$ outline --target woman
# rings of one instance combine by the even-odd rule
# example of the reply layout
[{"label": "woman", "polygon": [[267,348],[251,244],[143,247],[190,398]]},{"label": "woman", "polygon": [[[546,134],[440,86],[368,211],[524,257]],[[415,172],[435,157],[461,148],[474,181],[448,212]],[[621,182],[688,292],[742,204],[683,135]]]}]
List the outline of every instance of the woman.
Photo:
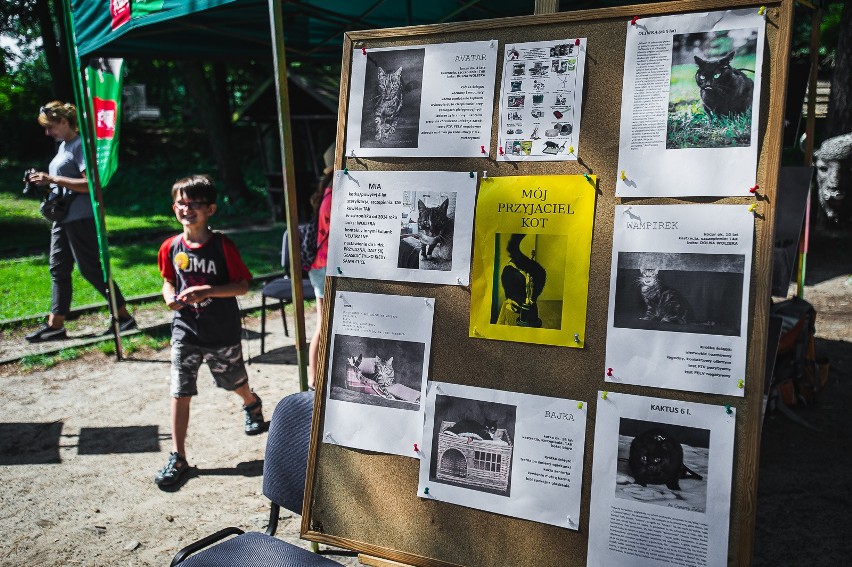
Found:
[{"label": "woman", "polygon": [[[317,246],[317,253],[308,275],[316,296],[317,318],[317,324],[309,346],[308,382],[310,389],[314,389],[315,385],[318,351],[320,335],[320,324],[323,313],[324,280],[326,271],[328,248],[328,240],[331,214],[333,165],[328,165],[323,172],[323,176],[316,190],[310,199],[314,214],[318,215]],[[333,161],[333,153],[330,157]]]},{"label": "woman", "polygon": [[[48,172],[32,172],[27,176],[30,182],[43,187],[49,185],[52,192],[58,195],[70,192],[76,195],[71,202],[67,216],[63,220],[54,222],[52,227],[49,265],[52,281],[51,309],[46,325],[25,336],[29,342],[38,342],[67,338],[64,322],[69,312],[72,298],[72,273],[75,261],[81,274],[106,299],[107,290],[98,253],[98,243],[91,200],[88,195],[88,185],[86,177],[82,141],[78,133],[77,108],[71,104],[53,100],[41,108],[38,117],[38,122],[45,130],[45,134],[60,143],[56,155],[50,163]],[[124,331],[136,328],[136,322],[127,310],[125,300],[118,287],[114,285],[115,298],[118,311],[120,329]]]}]

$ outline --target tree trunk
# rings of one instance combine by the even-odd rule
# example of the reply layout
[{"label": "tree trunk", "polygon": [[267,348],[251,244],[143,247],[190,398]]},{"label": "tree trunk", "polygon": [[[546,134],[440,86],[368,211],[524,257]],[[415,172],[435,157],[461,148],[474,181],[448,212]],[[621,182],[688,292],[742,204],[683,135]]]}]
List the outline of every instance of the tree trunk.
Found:
[{"label": "tree trunk", "polygon": [[225,193],[232,199],[246,199],[249,194],[238,160],[238,155],[233,146],[230,122],[226,113],[222,113],[216,103],[216,99],[201,63],[194,61],[181,61],[177,63],[181,70],[189,97],[202,126],[205,130],[219,171],[219,177],[224,187]]},{"label": "tree trunk", "polygon": [[844,4],[839,26],[838,41],[836,49],[836,63],[832,80],[826,124],[825,139],[852,132],[852,9],[849,1]]},{"label": "tree trunk", "polygon": [[[67,47],[64,31],[64,27],[61,23],[54,28],[54,19],[51,14],[50,0],[37,0],[33,8],[39,23],[45,56],[52,81],[51,90],[54,97],[64,102],[74,100],[73,88],[70,75],[70,69],[66,52]],[[54,1],[54,12],[59,20],[62,16],[61,2]],[[55,29],[59,30],[60,36],[56,35]]]}]

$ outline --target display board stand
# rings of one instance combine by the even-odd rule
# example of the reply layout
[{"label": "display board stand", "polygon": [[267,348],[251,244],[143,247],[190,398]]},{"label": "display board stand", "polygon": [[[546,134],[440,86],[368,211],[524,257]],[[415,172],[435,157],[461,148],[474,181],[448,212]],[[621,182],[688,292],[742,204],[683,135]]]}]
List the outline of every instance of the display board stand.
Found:
[{"label": "display board stand", "polygon": [[[728,549],[728,565],[750,565],[753,548],[761,413],[770,291],[775,200],[781,156],[784,105],[793,11],[793,0],[765,2],[765,40],[760,101],[757,170],[758,194],[739,197],[621,198],[615,196],[618,178],[619,124],[627,27],[632,18],[740,8],[760,8],[762,4],[735,0],[694,0],[471,22],[347,33],[344,43],[335,169],[354,171],[486,171],[488,176],[593,174],[599,179],[592,243],[585,344],[582,350],[469,338],[468,327],[472,300],[470,287],[419,284],[332,277],[326,279],[325,310],[322,323],[317,386],[302,529],[304,539],[357,550],[373,565],[464,565],[585,565],[587,561],[595,415],[599,390],[719,405],[730,405],[736,412]],[[417,459],[345,448],[322,441],[330,334],[336,293],[342,291],[435,298],[429,378],[433,380],[537,395],[588,401],[581,517],[576,531],[422,498],[417,493],[419,463]],[[498,40],[501,54],[504,44],[574,37],[588,38],[579,160],[564,162],[508,162],[482,158],[356,158],[344,155],[353,51],[392,46]],[[688,392],[604,382],[604,368],[615,205],[675,204],[754,204],[754,250],[749,287],[746,376],[752,377],[742,397]],[[496,137],[493,133],[489,156],[497,156]],[[499,116],[494,112],[492,132],[496,132]],[[497,76],[501,76],[503,63],[498,57]]]}]

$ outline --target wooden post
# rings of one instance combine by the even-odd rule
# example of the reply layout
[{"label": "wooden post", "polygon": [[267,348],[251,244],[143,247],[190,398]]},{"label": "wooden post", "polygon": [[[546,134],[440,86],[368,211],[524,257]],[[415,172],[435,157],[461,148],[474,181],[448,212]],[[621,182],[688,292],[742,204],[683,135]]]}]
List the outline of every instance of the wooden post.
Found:
[{"label": "wooden post", "polygon": [[558,8],[559,0],[535,0],[534,15],[554,13],[558,12]]},{"label": "wooden post", "polygon": [[295,324],[295,341],[301,391],[306,391],[308,387],[307,377],[308,349],[305,332],[304,303],[298,222],[292,134],[287,78],[286,53],[284,42],[283,14],[280,0],[269,0],[270,19],[273,49],[273,62],[278,108],[278,119],[283,177],[285,216],[289,237],[287,245],[289,249]]}]

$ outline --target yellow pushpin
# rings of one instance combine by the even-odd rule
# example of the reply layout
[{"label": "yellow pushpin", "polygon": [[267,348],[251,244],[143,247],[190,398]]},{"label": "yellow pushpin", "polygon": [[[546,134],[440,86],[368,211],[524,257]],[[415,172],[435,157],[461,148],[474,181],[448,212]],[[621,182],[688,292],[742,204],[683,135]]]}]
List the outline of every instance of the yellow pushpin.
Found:
[{"label": "yellow pushpin", "polygon": [[608,395],[607,391],[603,391],[602,394],[602,399],[606,400]]},{"label": "yellow pushpin", "polygon": [[766,7],[761,5],[758,11],[758,14],[762,16],[765,15]]},{"label": "yellow pushpin", "polygon": [[749,213],[753,213],[757,208],[757,203],[752,203],[754,204],[749,205],[748,210]]},{"label": "yellow pushpin", "polygon": [[568,154],[574,154],[574,148],[573,146],[569,146],[568,152],[570,153]]},{"label": "yellow pushpin", "polygon": [[583,402],[578,402],[577,407],[578,409],[582,409],[583,407]]},{"label": "yellow pushpin", "polygon": [[739,389],[743,389],[744,387],[744,380],[740,379],[737,384]]},{"label": "yellow pushpin", "polygon": [[620,175],[620,177],[622,181],[626,181],[628,179],[624,170],[621,170]]}]

